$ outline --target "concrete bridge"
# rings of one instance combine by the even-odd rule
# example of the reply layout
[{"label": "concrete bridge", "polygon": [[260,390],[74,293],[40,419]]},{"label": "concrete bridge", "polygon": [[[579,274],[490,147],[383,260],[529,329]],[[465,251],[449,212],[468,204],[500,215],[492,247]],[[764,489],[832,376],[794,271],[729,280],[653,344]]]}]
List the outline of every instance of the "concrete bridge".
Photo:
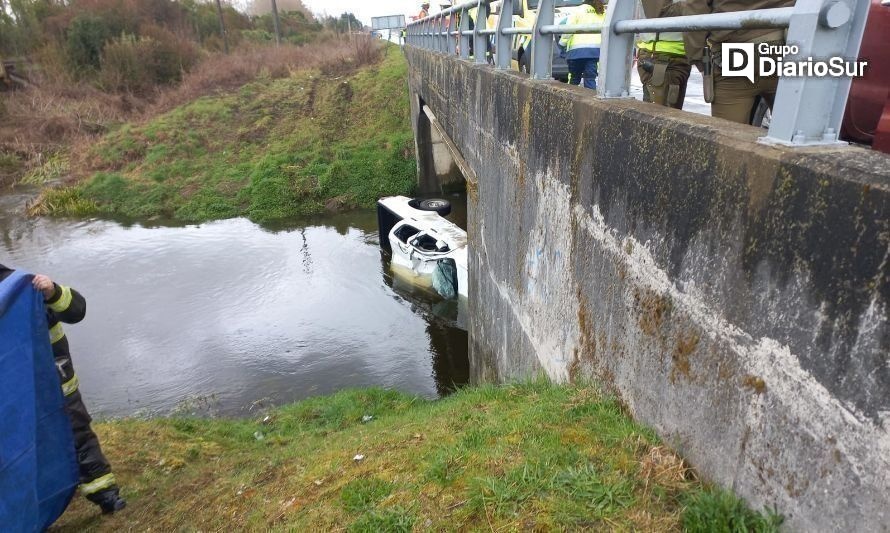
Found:
[{"label": "concrete bridge", "polygon": [[467,180],[470,250],[471,362],[476,379],[506,380],[543,372],[556,381],[593,379],[616,394],[636,418],[652,426],[707,479],[733,489],[755,506],[777,505],[790,530],[888,531],[890,527],[890,157],[856,147],[787,148],[758,144],[759,129],[625,99],[598,99],[592,92],[408,46],[410,94],[421,174],[429,184],[434,172],[454,176],[441,158],[450,153]]}]

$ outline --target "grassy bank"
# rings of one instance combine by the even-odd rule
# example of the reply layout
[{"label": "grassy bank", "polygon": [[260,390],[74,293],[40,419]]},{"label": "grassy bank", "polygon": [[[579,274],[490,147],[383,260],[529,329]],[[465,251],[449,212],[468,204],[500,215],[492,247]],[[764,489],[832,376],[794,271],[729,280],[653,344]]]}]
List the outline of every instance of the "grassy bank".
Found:
[{"label": "grassy bank", "polygon": [[[369,49],[356,50],[356,54],[370,54],[360,61],[329,63],[319,68],[261,74],[259,78],[228,94],[203,97],[141,123],[125,125],[103,137],[79,157],[86,178],[74,185],[49,190],[37,208],[39,213],[76,216],[95,215],[169,218],[192,222],[240,216],[262,221],[315,213],[325,210],[369,206],[380,196],[410,192],[414,184],[415,167],[406,88],[406,63],[396,47],[378,50],[375,43],[368,43]],[[384,57],[376,59],[375,49]],[[54,161],[62,167],[67,161]]]},{"label": "grassy bank", "polygon": [[515,530],[772,531],[778,520],[751,512],[735,496],[704,487],[674,454],[661,444],[652,432],[629,419],[614,400],[600,395],[593,389],[533,383],[499,387],[488,386],[466,389],[435,403],[376,389],[344,392],[283,407],[252,420],[163,419],[115,421],[96,425],[104,446],[124,486],[131,506],[121,515],[103,519],[79,497],[58,524],[61,530],[226,529],[316,531]]}]

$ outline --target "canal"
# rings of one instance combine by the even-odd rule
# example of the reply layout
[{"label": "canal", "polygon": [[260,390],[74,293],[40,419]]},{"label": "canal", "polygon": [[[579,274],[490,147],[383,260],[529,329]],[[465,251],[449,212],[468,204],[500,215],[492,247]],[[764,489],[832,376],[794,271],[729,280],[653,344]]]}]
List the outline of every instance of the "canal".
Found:
[{"label": "canal", "polygon": [[[72,220],[25,217],[22,211],[26,193],[0,195],[0,263],[49,276],[80,291],[87,298],[87,318],[80,324],[67,327],[74,363],[88,407],[98,417],[180,414],[247,416],[266,407],[352,387],[383,386],[433,399],[468,381],[467,336],[464,325],[465,306],[439,300],[427,290],[392,275],[387,258],[379,250],[375,211],[369,210],[324,216],[266,228],[241,218],[187,226],[102,220]],[[466,227],[465,199],[457,196],[452,220]]]}]

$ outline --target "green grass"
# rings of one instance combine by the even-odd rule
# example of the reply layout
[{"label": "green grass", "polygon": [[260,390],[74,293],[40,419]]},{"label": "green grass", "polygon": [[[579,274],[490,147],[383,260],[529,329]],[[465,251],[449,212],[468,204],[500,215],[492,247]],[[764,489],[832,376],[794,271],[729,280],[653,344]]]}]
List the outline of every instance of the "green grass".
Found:
[{"label": "green grass", "polygon": [[778,517],[751,512],[736,496],[700,484],[677,456],[662,445],[652,431],[628,419],[617,402],[589,387],[530,382],[504,386],[483,386],[464,389],[445,399],[429,401],[382,389],[351,390],[274,409],[253,420],[198,419],[192,418],[111,421],[95,425],[131,505],[121,515],[103,519],[83,498],[77,498],[59,524],[61,530],[178,529],[405,531],[416,530],[531,530],[776,531]]},{"label": "green grass", "polygon": [[371,207],[379,196],[411,193],[415,183],[415,165],[407,95],[405,59],[394,49],[379,63],[361,68],[351,74],[333,76],[306,69],[281,80],[263,77],[228,95],[203,97],[142,124],[127,124],[106,135],[86,156],[89,176],[71,191],[46,190],[45,199],[50,214],[82,213],[140,218],[157,216],[191,222],[243,216],[262,222],[322,212],[331,198],[344,207]]},{"label": "green grass", "polygon": [[733,533],[756,532],[776,532],[784,519],[773,510],[769,510],[765,513],[757,513],[748,508],[744,502],[728,491],[717,489],[712,489],[704,492],[691,494],[686,499],[686,509],[683,516],[683,529],[692,533]]}]

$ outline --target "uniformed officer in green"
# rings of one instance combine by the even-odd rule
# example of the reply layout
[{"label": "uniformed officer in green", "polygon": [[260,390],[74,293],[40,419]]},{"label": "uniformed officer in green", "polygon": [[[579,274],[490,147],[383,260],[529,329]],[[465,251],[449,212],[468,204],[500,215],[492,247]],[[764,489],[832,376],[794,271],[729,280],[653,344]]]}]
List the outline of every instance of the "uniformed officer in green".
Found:
[{"label": "uniformed officer in green", "polygon": [[[702,32],[693,32],[684,34],[687,56],[698,67],[705,70],[702,61],[710,57],[713,64],[712,80],[705,78],[705,99],[711,102],[712,116],[740,123],[750,123],[758,97],[762,97],[772,108],[778,85],[778,76],[761,76],[756,71],[754,83],[743,77],[722,77],[720,61],[723,43],[767,43],[771,45],[785,45],[785,31],[781,29],[744,29],[742,30],[719,30],[708,33]],[[685,15],[715,13],[790,7],[794,5],[794,0],[685,0],[683,11]],[[708,92],[712,92],[712,97],[708,98]],[[760,61],[755,59],[755,66]],[[709,90],[710,83],[713,89]]]},{"label": "uniformed officer in green", "polygon": [[[640,39],[637,43],[637,58],[638,70],[643,87],[645,101],[675,108],[682,109],[691,70],[691,65],[686,56],[683,34],[680,32],[640,33]],[[657,18],[683,15],[681,0],[641,0],[642,8],[646,18]]]}]

